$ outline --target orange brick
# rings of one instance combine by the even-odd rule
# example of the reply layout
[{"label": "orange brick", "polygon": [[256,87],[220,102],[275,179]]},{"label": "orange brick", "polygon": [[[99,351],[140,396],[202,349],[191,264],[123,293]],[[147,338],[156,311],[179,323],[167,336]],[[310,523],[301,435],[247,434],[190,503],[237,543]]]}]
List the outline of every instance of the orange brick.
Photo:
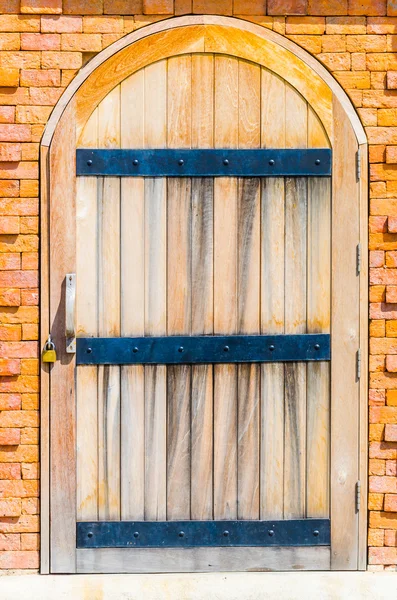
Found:
[{"label": "orange brick", "polygon": [[[31,394],[33,393],[27,394],[27,393],[22,395],[22,409],[25,410],[38,410],[39,408],[39,399],[38,394]],[[30,478],[34,479],[37,477],[32,477]]]},{"label": "orange brick", "polygon": [[386,0],[349,0],[348,10],[348,14],[352,15],[379,16],[386,15]]},{"label": "orange brick", "polygon": [[38,340],[38,325],[34,324],[23,324],[22,327],[22,339],[25,340]]},{"label": "orange brick", "polygon": [[346,52],[346,36],[340,34],[338,35],[326,35],[322,37],[322,51],[326,53],[331,52]]},{"label": "orange brick", "polygon": [[384,337],[385,335],[385,320],[372,320],[370,324],[370,336],[373,337]]},{"label": "orange brick", "polygon": [[376,406],[381,405],[385,405],[385,390],[369,390],[369,405],[374,405]]},{"label": "orange brick", "polygon": [[17,87],[19,84],[19,69],[15,68],[0,67],[0,87]]},{"label": "orange brick", "polygon": [[62,86],[67,86],[72,80],[78,71],[74,69],[65,69],[67,70],[62,70],[62,74],[61,83]]},{"label": "orange brick", "polygon": [[79,69],[82,65],[82,59],[81,52],[67,52],[43,51],[42,56],[42,65],[43,69]]},{"label": "orange brick", "polygon": [[23,444],[30,445],[37,445],[39,442],[39,429],[37,428],[25,428],[21,430],[21,443]]},{"label": "orange brick", "polygon": [[382,493],[369,493],[368,498],[368,509],[371,510],[383,510],[384,494]]},{"label": "orange brick", "polygon": [[386,469],[386,461],[378,459],[370,459],[369,462],[369,474],[372,475],[385,475]]},{"label": "orange brick", "polygon": [[368,546],[375,547],[380,547],[384,545],[384,540],[385,534],[384,530],[370,529],[368,532]]},{"label": "orange brick", "polygon": [[335,77],[344,88],[349,89],[370,89],[370,73],[366,71],[359,71],[349,72],[339,71],[335,73]]},{"label": "orange brick", "polygon": [[326,17],[326,34],[366,34],[366,21],[365,17],[356,16],[358,17]]},{"label": "orange brick", "polygon": [[348,35],[346,39],[346,48],[348,52],[386,52],[387,48],[387,40],[386,36],[374,35]]},{"label": "orange brick", "polygon": [[64,15],[60,16],[52,16],[43,16],[41,19],[41,31],[51,33],[78,33],[82,32],[82,24],[83,20],[81,16]]},{"label": "orange brick", "polygon": [[103,14],[103,0],[63,0],[63,12],[66,14],[84,15],[99,14]]},{"label": "orange brick", "polygon": [[24,306],[34,306],[38,305],[38,290],[32,289],[28,290],[21,290],[21,305]]},{"label": "orange brick", "polygon": [[46,123],[51,112],[51,107],[43,106],[16,106],[16,119],[17,123]]},{"label": "orange brick", "polygon": [[372,372],[381,371],[385,371],[385,356],[379,355],[369,356],[369,371]]},{"label": "orange brick", "polygon": [[387,73],[386,80],[387,89],[393,90],[397,89],[397,72],[395,71],[390,71],[390,69]]},{"label": "orange brick", "polygon": [[0,522],[0,533],[10,533],[33,532],[38,532],[39,520],[37,516],[23,515],[18,520],[14,519],[2,519]]},{"label": "orange brick", "polygon": [[84,33],[123,33],[123,18],[118,16],[110,16],[106,17],[100,16],[87,16],[83,18],[83,29]]},{"label": "orange brick", "polygon": [[384,90],[386,87],[386,73],[384,72],[371,72],[371,88],[373,89]]},{"label": "orange brick", "polygon": [[367,22],[367,30],[368,34],[380,34],[395,33],[396,29],[396,19],[388,17],[368,17]]},{"label": "orange brick", "polygon": [[[266,12],[266,0],[234,0],[233,5],[233,11],[235,15],[264,15]],[[175,3],[175,14],[185,14],[191,12],[186,1],[184,5],[180,4],[177,13],[176,1]],[[186,6],[184,11],[181,6]]]},{"label": "orange brick", "polygon": [[351,58],[349,53],[322,53],[316,57],[332,71],[342,71],[349,70],[351,66]]},{"label": "orange brick", "polygon": [[58,14],[62,12],[62,0],[21,0],[21,8],[20,6],[21,13],[40,14]]},{"label": "orange brick", "polygon": [[0,234],[19,234],[20,230],[20,218],[15,216],[2,216],[0,223]]},{"label": "orange brick", "polygon": [[[383,145],[372,145],[370,146],[369,147],[369,162],[372,163],[382,163],[385,161],[386,155],[386,147]],[[369,110],[373,110],[371,109],[359,109],[360,111]],[[360,115],[361,117],[361,113],[359,113]]]},{"label": "orange brick", "polygon": [[328,16],[341,15],[347,15],[347,0],[333,0],[333,2],[329,2],[329,0],[308,0],[308,4],[307,11],[309,15],[324,15]]},{"label": "orange brick", "polygon": [[0,14],[5,13],[17,13],[19,12],[20,4],[20,0],[0,0]]},{"label": "orange brick", "polygon": [[[369,425],[369,440],[372,442],[377,442],[383,440],[384,434],[385,425],[383,424],[382,424],[373,423]],[[377,458],[377,456],[374,457]]]},{"label": "orange brick", "polygon": [[397,321],[395,320],[389,320],[387,321],[386,322],[386,333],[387,337],[397,337]]},{"label": "orange brick", "polygon": [[[143,9],[142,4],[142,0],[104,0],[104,5],[103,10],[104,14],[126,15],[141,14]],[[188,12],[191,13],[191,6],[189,3],[189,8]]]},{"label": "orange brick", "polygon": [[[21,513],[21,499],[17,498],[11,498],[13,499],[8,498],[6,499],[0,498],[0,517],[19,517]],[[2,528],[0,524],[0,533]]]},{"label": "orange brick", "polygon": [[60,50],[60,34],[44,33],[21,33],[21,50]]},{"label": "orange brick", "polygon": [[102,48],[102,42],[100,34],[89,34],[85,33],[79,34],[74,34],[66,33],[62,35],[62,50],[70,51],[91,52],[99,52]]},{"label": "orange brick", "polygon": [[36,463],[24,463],[21,465],[17,465],[22,468],[22,479],[34,480],[38,480],[39,478],[39,465]]},{"label": "orange brick", "polygon": [[[231,15],[233,11],[233,0],[193,0],[193,13],[196,14],[206,14],[204,13],[227,15]],[[173,11],[172,0],[143,0],[144,4],[143,13],[147,15],[168,14],[172,14]],[[161,10],[157,10],[156,6],[164,8]]]},{"label": "orange brick", "polygon": [[40,16],[29,16],[13,14],[11,15],[6,14],[4,15],[0,15],[0,32],[40,32]]},{"label": "orange brick", "polygon": [[290,35],[287,37],[305,49],[309,52],[313,54],[319,54],[321,51],[321,40],[320,36],[312,35]]},{"label": "orange brick", "polygon": [[38,323],[38,308],[35,306],[22,306],[17,309],[10,307],[6,307],[0,308],[0,319],[3,324],[11,324],[34,323]]},{"label": "orange brick", "polygon": [[[14,358],[37,358],[38,352],[37,343],[33,342],[0,342],[0,352],[2,356],[5,356],[9,358],[2,360],[8,360]],[[19,370],[19,363],[16,363],[12,368],[16,375],[17,368]]]},{"label": "orange brick", "polygon": [[[4,51],[0,53],[0,59],[2,67],[9,69],[21,69],[40,68],[40,52],[36,51]],[[5,84],[1,84],[2,87]]]},{"label": "orange brick", "polygon": [[306,4],[306,0],[267,0],[267,11],[269,15],[305,15],[307,9]]},{"label": "orange brick", "polygon": [[21,340],[21,325],[0,324],[0,341],[17,341]]},{"label": "orange brick", "polygon": [[[351,66],[352,70],[358,71],[362,71],[366,69],[366,57],[365,53],[360,52],[356,52],[351,54]],[[372,81],[371,84],[372,86]]]},{"label": "orange brick", "polygon": [[384,533],[385,534],[384,543],[385,546],[397,546],[397,531],[389,530],[385,530]]},{"label": "orange brick", "polygon": [[[386,163],[389,164],[397,163],[397,146],[387,146],[386,149]],[[390,228],[389,231],[391,231]]]},{"label": "orange brick", "polygon": [[38,534],[36,533],[25,533],[21,534],[20,539],[21,550],[39,550],[40,546],[40,538]]},{"label": "orange brick", "polygon": [[21,148],[22,150],[22,160],[27,161],[31,161],[38,160],[39,158],[39,144],[35,143],[25,143],[27,144],[22,144]]},{"label": "orange brick", "polygon": [[286,20],[286,34],[301,34],[305,35],[322,34],[325,32],[325,18],[321,17],[288,17]]},{"label": "orange brick", "polygon": [[[370,384],[372,388],[379,389],[393,389],[397,387],[397,378],[395,373],[383,372],[385,373],[374,373],[370,374]],[[8,390],[6,391],[21,391],[16,388]]]},{"label": "orange brick", "polygon": [[11,288],[3,289],[0,288],[0,307],[10,307],[19,306],[21,301],[20,296],[20,289],[9,289]]},{"label": "orange brick", "polygon": [[23,498],[22,500],[22,504],[21,508],[22,514],[28,514],[32,515],[40,513],[39,512],[39,506],[38,499],[34,498]]},{"label": "orange brick", "polygon": [[0,37],[0,50],[20,50],[20,33],[2,33]]},{"label": "orange brick", "polygon": [[395,0],[387,0],[387,15],[390,16],[397,16],[397,5]]},{"label": "orange brick", "polygon": [[31,234],[38,233],[39,222],[38,217],[32,216],[28,216],[30,217],[20,217],[20,230],[21,234]]},{"label": "orange brick", "polygon": [[387,404],[391,406],[397,406],[397,390],[388,390],[387,393]]},{"label": "orange brick", "polygon": [[27,252],[36,251],[38,246],[38,240],[37,236],[21,235],[17,237],[13,236],[4,236],[6,235],[0,237],[0,252]]},{"label": "orange brick", "polygon": [[14,464],[0,464],[0,480],[11,479],[9,480],[16,479],[20,479],[21,477],[21,466],[18,462]]},{"label": "orange brick", "polygon": [[[19,410],[21,407],[21,394],[0,394],[0,411],[11,410]],[[0,479],[13,478],[15,477],[5,477],[1,476],[1,466],[0,469]]]},{"label": "orange brick", "polygon": [[[16,359],[10,358],[0,358],[0,376],[5,377],[13,376],[20,374],[20,361]],[[17,342],[0,342],[0,345],[12,344]],[[7,356],[7,354],[3,354],[3,356]]]},{"label": "orange brick", "polygon": [[0,123],[13,123],[15,114],[15,107],[11,106],[0,106]]}]

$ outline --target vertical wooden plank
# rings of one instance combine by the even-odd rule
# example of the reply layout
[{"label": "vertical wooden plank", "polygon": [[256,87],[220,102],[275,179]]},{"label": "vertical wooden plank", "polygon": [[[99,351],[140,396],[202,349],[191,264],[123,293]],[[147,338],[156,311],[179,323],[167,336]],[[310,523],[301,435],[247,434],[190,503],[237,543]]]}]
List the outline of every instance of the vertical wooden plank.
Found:
[{"label": "vertical wooden plank", "polygon": [[[261,334],[284,334],[284,240],[285,218],[284,195],[284,178],[263,178],[261,188]],[[260,519],[283,518],[284,472],[284,365],[276,362],[261,365],[261,469],[260,492]],[[285,84],[283,80],[263,68],[261,74],[261,147],[270,147],[281,148],[285,147]]]},{"label": "vertical wooden plank", "polygon": [[[40,574],[46,574],[50,573],[50,369],[51,365],[42,362],[40,370],[40,535]],[[40,150],[40,205],[41,227],[40,262],[40,349],[44,348],[50,329],[50,301],[49,256],[50,237],[49,226],[49,205],[50,201],[49,184],[49,156],[48,147],[42,146]]]},{"label": "vertical wooden plank", "polygon": [[[331,251],[331,178],[308,178],[308,213],[307,300],[307,333],[330,333]],[[328,362],[307,364],[307,429],[306,498],[307,502],[306,517],[329,518],[329,475],[330,429],[330,366]],[[312,109],[308,110],[308,147],[327,147],[329,143],[321,124]]]},{"label": "vertical wooden plank", "polygon": [[[355,510],[355,488],[359,473],[358,466],[359,407],[359,380],[357,376],[356,356],[359,345],[359,279],[356,266],[356,252],[360,233],[359,226],[359,204],[360,184],[356,176],[356,166],[352,158],[357,151],[358,145],[349,121],[337,98],[333,102],[334,120],[332,206],[332,287],[334,291],[332,297],[331,350],[332,357],[331,368],[331,511],[331,568],[335,570],[356,570],[358,565],[358,515]],[[342,289],[347,293],[339,293]]]},{"label": "vertical wooden plank", "polygon": [[[238,221],[238,262],[237,283],[238,319],[237,332],[250,334],[259,333],[260,325],[260,178],[240,178],[238,182],[238,197],[237,201]],[[237,452],[238,468],[238,511],[237,515],[239,519],[259,519],[259,405],[260,365],[243,364],[238,366],[238,448]],[[240,148],[260,148],[261,123],[260,119],[261,103],[261,67],[239,60],[239,81],[238,85],[239,99],[239,138],[238,143]]]},{"label": "vertical wooden plank", "polygon": [[[99,251],[98,264],[98,332],[100,336],[120,336],[120,178],[106,177],[98,180],[98,247]],[[106,365],[98,367],[98,412],[99,428],[98,435],[99,457],[99,504],[98,511],[100,520],[120,520],[120,367]],[[107,95],[98,108],[98,147],[120,147],[120,85]]]},{"label": "vertical wooden plank", "polygon": [[65,273],[75,272],[75,145],[75,104],[73,100],[67,107],[54,135],[50,151],[50,167],[51,171],[50,192],[50,303],[50,314],[51,332],[57,348],[58,361],[52,365],[50,377],[51,387],[50,420],[51,450],[50,474],[51,486],[50,500],[51,512],[51,523],[50,556],[52,573],[73,573],[76,569],[76,484],[75,471],[76,467],[75,406],[75,355],[66,354],[65,339]]},{"label": "vertical wooden plank", "polygon": [[[166,182],[164,178],[145,178],[145,335],[166,335],[166,325],[167,289],[166,284],[167,271],[166,258]],[[165,520],[166,516],[166,366],[145,366],[145,499],[144,516],[146,520]],[[167,84],[166,80],[167,66],[165,60],[151,65],[145,69],[145,112],[144,116],[145,138],[145,147],[166,147]]]},{"label": "vertical wooden plank", "polygon": [[[216,178],[214,182],[214,333],[235,333],[237,328],[237,180],[233,178]],[[235,365],[226,364],[214,366],[214,519],[237,518],[237,370]],[[215,56],[215,147],[238,147],[238,63],[236,59],[224,56]]]},{"label": "vertical wooden plank", "polygon": [[[77,179],[76,204],[76,275],[77,285],[76,308],[76,328],[77,336],[97,336],[98,326],[97,265],[98,261],[97,250],[98,241],[97,232],[97,177],[81,177]],[[77,520],[98,520],[98,382],[96,365],[76,368],[76,410],[77,462],[76,469],[77,491]],[[92,114],[83,131],[80,141],[82,147],[97,147],[98,127],[98,110],[96,109]]]},{"label": "vertical wooden plank", "polygon": [[[191,328],[191,178],[169,178],[167,185],[167,233],[168,237],[167,258],[167,335],[190,334]],[[190,441],[190,390],[191,366],[168,366],[167,373],[167,519],[190,519],[190,472],[191,468]],[[192,75],[190,55],[173,57],[168,60],[167,83],[167,147],[187,148],[191,147],[191,120],[192,92],[191,85]]]},{"label": "vertical wooden plank", "polygon": [[[192,369],[191,404],[191,519],[213,519],[213,365],[193,365]],[[192,178],[192,187],[192,316],[191,332],[196,335],[213,333],[213,178]],[[213,148],[214,122],[214,59],[212,55],[192,55],[192,147],[205,148]]]},{"label": "vertical wooden plank", "polygon": [[[306,333],[306,276],[307,238],[307,180],[303,178],[286,178],[285,199],[285,333]],[[284,518],[305,517],[306,470],[306,363],[285,363],[285,445],[284,458]],[[307,103],[293,88],[286,85],[286,147],[307,147]]]},{"label": "vertical wooden plank", "polygon": [[[144,277],[145,259],[144,236],[144,178],[121,178],[121,239],[120,243],[121,253],[121,336],[144,336]],[[121,520],[143,520],[144,514],[144,367],[140,365],[121,366]],[[121,148],[142,148],[144,144],[144,70],[140,70],[121,83]]]}]

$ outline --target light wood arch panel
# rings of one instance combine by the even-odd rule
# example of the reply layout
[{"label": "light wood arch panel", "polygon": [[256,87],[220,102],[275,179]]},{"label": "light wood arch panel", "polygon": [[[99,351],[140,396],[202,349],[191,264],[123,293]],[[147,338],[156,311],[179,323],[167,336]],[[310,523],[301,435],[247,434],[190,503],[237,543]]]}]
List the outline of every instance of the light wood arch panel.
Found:
[{"label": "light wood arch panel", "polygon": [[[356,250],[356,238],[361,239],[365,249],[366,207],[366,189],[364,180],[358,181],[356,177],[356,166],[352,156],[361,146],[361,160],[365,174],[366,156],[365,137],[357,118],[343,91],[321,65],[306,53],[282,37],[245,22],[221,17],[186,17],[148,27],[146,31],[128,36],[94,59],[73,82],[56,108],[46,130],[42,145],[42,164],[43,182],[47,179],[48,185],[42,185],[42,215],[50,215],[58,231],[64,231],[63,226],[72,216],[66,212],[71,205],[71,194],[65,187],[65,169],[74,164],[72,144],[62,148],[64,158],[67,154],[67,166],[62,166],[56,155],[60,147],[60,141],[78,133],[89,111],[84,108],[90,74],[104,61],[127,47],[138,47],[132,42],[146,39],[146,45],[156,41],[161,47],[161,35],[168,33],[167,40],[171,46],[172,32],[179,30],[180,54],[204,52],[211,47],[211,51],[228,54],[227,36],[220,35],[218,41],[211,38],[219,27],[229,28],[232,38],[235,31],[245,33],[235,37],[242,40],[244,35],[251,36],[250,47],[255,48],[259,40],[273,44],[274,49],[284,48],[289,61],[292,56],[294,65],[303,63],[302,74],[309,88],[314,73],[320,89],[324,86],[330,104],[325,108],[323,103],[312,107],[318,115],[323,115],[322,121],[332,140],[344,140],[334,147],[334,197],[340,198],[335,205],[333,226],[343,244],[349,234],[349,221],[337,211],[346,203],[354,205],[353,216],[360,212],[360,230],[354,230],[354,237],[349,242],[349,252]],[[353,408],[355,415],[352,429],[348,423],[338,423],[345,435],[333,452],[334,475],[346,504],[350,502],[355,480],[361,476],[365,502],[365,470],[364,461],[352,468],[343,458],[343,443],[353,428],[356,437],[360,421],[361,455],[365,459],[366,385],[364,377],[359,383],[361,403],[358,396],[358,381],[354,386],[355,404]],[[332,351],[344,351],[346,342],[353,351],[360,346],[365,349],[367,305],[366,293],[366,255],[365,251],[357,295],[361,306],[361,325],[355,329],[354,336],[343,318],[340,327],[332,331],[340,336]],[[52,524],[54,532],[58,528],[58,541],[62,538],[63,554],[59,569],[74,572],[75,563],[70,551],[73,546],[74,525],[71,518],[73,511],[74,485],[72,481],[68,484],[68,494],[62,499],[64,511],[60,508],[58,521]],[[350,540],[353,546],[358,534],[360,538],[359,555],[341,541],[340,548],[336,546],[332,558],[333,569],[365,568],[365,517],[358,522],[357,514],[351,516],[355,523]],[[50,290],[48,280],[42,276],[42,340],[48,335],[48,321],[52,322],[58,308],[46,300]],[[42,488],[43,507],[48,506],[49,472],[49,447],[42,446],[43,467]],[[330,502],[335,530],[346,527],[346,514]],[[43,266],[52,272],[51,259],[48,255],[49,234],[44,227],[42,239]],[[71,474],[73,459],[73,439],[69,439],[61,462]],[[47,412],[49,400],[49,375],[43,371],[42,383],[43,415]],[[334,288],[343,278],[337,274],[339,267],[343,267],[341,253],[333,252]],[[342,315],[350,310],[348,299],[335,305],[336,314]],[[48,564],[49,544],[43,543],[42,548],[44,573]],[[67,251],[73,250],[74,240],[68,237],[62,244]],[[42,514],[43,529],[48,531],[49,514],[44,510]],[[48,436],[49,423],[43,418],[43,440]],[[67,430],[59,432],[51,428],[50,437],[68,435]],[[341,404],[346,392],[340,383],[338,392]],[[52,476],[56,478],[58,465],[52,464]],[[87,80],[86,86],[80,97],[77,91]],[[56,126],[58,136],[50,144]],[[345,193],[339,194],[341,185],[345,186]],[[50,199],[51,190],[56,190],[57,194]],[[72,182],[73,176],[68,172],[67,180]],[[62,274],[57,271],[53,283]],[[192,41],[190,33],[196,31]],[[183,29],[189,28],[189,36]],[[366,363],[364,354],[363,372]],[[71,390],[69,400],[74,397]],[[259,39],[252,40],[252,34]],[[193,47],[186,44],[186,38]],[[344,149],[346,138],[349,142]],[[353,318],[358,319],[355,311]]]}]

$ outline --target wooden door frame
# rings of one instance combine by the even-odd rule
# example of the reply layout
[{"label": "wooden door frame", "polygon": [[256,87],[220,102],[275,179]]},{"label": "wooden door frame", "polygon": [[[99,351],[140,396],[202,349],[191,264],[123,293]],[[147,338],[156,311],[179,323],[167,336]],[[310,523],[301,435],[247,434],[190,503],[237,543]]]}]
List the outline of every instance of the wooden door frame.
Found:
[{"label": "wooden door frame", "polygon": [[[333,373],[346,368],[346,350],[350,350],[350,397],[357,401],[347,408],[351,410],[351,422],[346,418],[346,380],[332,376],[331,453],[331,487],[332,569],[365,569],[367,552],[367,414],[368,296],[367,233],[368,211],[367,140],[361,123],[347,95],[333,77],[315,58],[286,38],[258,25],[236,18],[216,16],[189,16],[172,18],[143,28],[124,37],[101,52],[82,69],[65,91],[50,117],[41,142],[41,314],[40,337],[42,346],[48,336],[51,322],[53,336],[63,339],[63,320],[61,296],[62,280],[66,272],[74,272],[74,227],[75,149],[79,135],[89,116],[106,94],[125,78],[146,65],[170,56],[195,52],[211,52],[231,55],[258,63],[279,75],[299,91],[320,118],[333,146],[332,288],[342,290],[349,286],[356,288],[357,305],[351,302],[350,296],[332,293],[332,333]],[[75,523],[74,377],[74,361],[59,348],[60,361],[52,367],[59,398],[68,398],[68,402],[50,402],[50,371],[47,364],[41,367],[41,572],[75,572]],[[52,504],[52,544],[63,544],[60,558],[50,567],[50,500]],[[361,483],[360,513],[354,514],[352,497],[358,479]],[[357,246],[360,242],[362,250],[361,269],[353,283],[349,278],[356,264]],[[62,489],[50,488],[50,469],[54,480],[62,474]],[[356,356],[357,349],[361,350],[361,380],[356,379]],[[351,236],[351,218],[357,222],[357,240]],[[53,452],[57,441],[63,444],[62,456]],[[357,160],[361,166],[361,178],[357,178]],[[50,271],[50,254],[57,268]],[[53,460],[50,464],[52,438]]]}]

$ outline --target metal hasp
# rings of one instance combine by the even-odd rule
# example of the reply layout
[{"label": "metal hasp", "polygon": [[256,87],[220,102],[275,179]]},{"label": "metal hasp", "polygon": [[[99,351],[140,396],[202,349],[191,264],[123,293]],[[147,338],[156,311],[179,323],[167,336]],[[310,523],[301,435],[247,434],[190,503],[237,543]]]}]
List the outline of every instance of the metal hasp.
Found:
[{"label": "metal hasp", "polygon": [[140,522],[77,522],[77,548],[146,548],[233,547],[304,546],[325,546],[330,545],[330,519],[299,519],[280,521],[190,521]]},{"label": "metal hasp", "polygon": [[309,176],[331,176],[332,150],[327,148],[321,149],[309,149],[168,149],[76,149],[76,172],[78,176],[103,176],[196,177],[236,176],[240,177]]},{"label": "metal hasp", "polygon": [[183,364],[248,363],[306,361],[330,361],[330,334],[303,334],[301,335],[278,335],[274,336],[262,335],[208,336],[182,336],[123,338],[77,338],[77,349],[76,360],[78,365],[108,364],[112,365],[143,364]]}]

